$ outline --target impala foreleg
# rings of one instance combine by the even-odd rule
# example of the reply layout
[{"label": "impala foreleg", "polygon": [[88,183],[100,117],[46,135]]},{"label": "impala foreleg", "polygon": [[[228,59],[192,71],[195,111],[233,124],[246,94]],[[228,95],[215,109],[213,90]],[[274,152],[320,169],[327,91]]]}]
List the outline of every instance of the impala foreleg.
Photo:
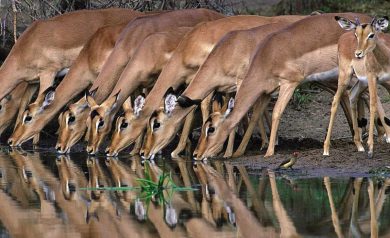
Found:
[{"label": "impala foreleg", "polygon": [[272,124],[271,129],[270,140],[268,148],[266,153],[265,156],[266,157],[272,156],[274,154],[274,150],[277,133],[280,120],[281,117],[286,107],[292,96],[295,89],[298,85],[299,84],[295,82],[293,83],[286,83],[281,85],[280,87],[279,94],[279,98],[278,98],[272,113]]},{"label": "impala foreleg", "polygon": [[[329,155],[330,140],[333,126],[340,99],[348,85],[351,79],[352,73],[350,69],[349,72],[345,72],[341,70],[340,69],[338,83],[338,87],[335,95],[333,99],[331,110],[331,114],[328,128],[326,138],[324,144],[324,150],[323,155]],[[364,149],[360,142],[360,149]]]},{"label": "impala foreleg", "polygon": [[130,151],[130,156],[138,155],[139,154],[142,147],[143,140],[144,138],[145,132],[142,132],[138,138],[136,140],[133,148],[131,152]]},{"label": "impala foreleg", "polygon": [[243,138],[238,148],[234,154],[233,153],[233,157],[238,157],[243,155],[246,149],[248,143],[253,133],[253,131],[258,120],[261,115],[260,116],[261,99],[259,98],[256,102],[254,108],[253,107],[253,112]]},{"label": "impala foreleg", "polygon": [[376,76],[372,75],[369,75],[368,78],[370,102],[370,117],[369,130],[369,134],[367,144],[369,149],[368,153],[368,157],[371,158],[373,157],[373,152],[374,140],[373,136],[374,132],[374,122],[376,114],[378,102],[377,101],[378,96],[377,95],[377,80]]},{"label": "impala foreleg", "polygon": [[233,152],[234,148],[234,143],[236,131],[236,129],[235,129],[231,131],[229,135],[229,138],[228,142],[227,147],[223,156],[224,158],[228,158],[232,157]]},{"label": "impala foreleg", "polygon": [[186,117],[185,121],[180,138],[179,142],[176,148],[171,154],[171,156],[175,158],[178,157],[179,153],[183,151],[185,149],[188,136],[189,136],[193,120],[194,119],[195,109],[193,109]]},{"label": "impala foreleg", "polygon": [[260,96],[255,105],[248,127],[240,144],[238,148],[233,155],[233,157],[238,157],[244,154],[245,151],[250,138],[253,132],[254,128],[260,117],[262,117],[265,110],[268,104],[270,99],[269,95],[263,94],[265,95]]}]

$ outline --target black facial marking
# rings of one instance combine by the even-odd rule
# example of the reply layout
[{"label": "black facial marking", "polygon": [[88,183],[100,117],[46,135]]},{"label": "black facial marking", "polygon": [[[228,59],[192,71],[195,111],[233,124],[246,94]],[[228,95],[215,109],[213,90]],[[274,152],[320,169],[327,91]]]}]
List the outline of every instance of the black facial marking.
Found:
[{"label": "black facial marking", "polygon": [[215,94],[213,96],[212,101],[217,101],[222,107],[223,103],[223,95],[219,92],[215,92]]},{"label": "black facial marking", "polygon": [[95,119],[93,118],[99,115],[99,113],[95,110],[93,110],[90,115],[92,120],[93,119]]},{"label": "black facial marking", "polygon": [[193,100],[186,96],[182,95],[178,97],[177,101],[179,105],[183,108],[187,108],[194,105],[198,105],[200,104],[202,100],[198,99]]},{"label": "black facial marking", "polygon": [[358,119],[358,127],[361,128],[366,127],[367,126],[367,122],[368,122],[366,118],[360,118],[362,119]]},{"label": "black facial marking", "polygon": [[384,117],[384,122],[385,120],[386,125],[390,126],[390,119],[386,117]]},{"label": "black facial marking", "polygon": [[377,120],[377,122],[378,126],[384,127],[383,126],[383,125],[380,119],[380,118],[375,119]]}]

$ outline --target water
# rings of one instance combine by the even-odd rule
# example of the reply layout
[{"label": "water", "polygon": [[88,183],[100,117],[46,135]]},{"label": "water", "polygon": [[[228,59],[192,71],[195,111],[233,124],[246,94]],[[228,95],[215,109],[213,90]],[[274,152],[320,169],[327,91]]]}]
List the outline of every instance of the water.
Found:
[{"label": "water", "polygon": [[[9,151],[5,146],[0,154],[0,237],[152,237],[334,237],[368,237],[372,233],[382,237],[390,237],[390,202],[387,197],[390,192],[390,178],[297,178],[283,171],[256,170],[242,166],[235,166],[223,161],[210,161],[206,163],[194,163],[190,160],[157,158],[154,163],[145,163],[138,157],[114,159],[88,157],[82,153],[58,157],[50,151],[37,152],[17,150]],[[181,187],[191,187],[196,190],[175,193],[170,197],[168,192],[164,190],[165,204],[159,206],[155,200],[147,206],[146,201],[140,198],[139,190],[123,191],[113,191],[83,190],[79,188],[94,187],[104,188],[115,187],[139,187],[139,178],[150,178],[156,182],[160,175],[171,172],[174,184]],[[148,171],[145,175],[145,167]]]}]

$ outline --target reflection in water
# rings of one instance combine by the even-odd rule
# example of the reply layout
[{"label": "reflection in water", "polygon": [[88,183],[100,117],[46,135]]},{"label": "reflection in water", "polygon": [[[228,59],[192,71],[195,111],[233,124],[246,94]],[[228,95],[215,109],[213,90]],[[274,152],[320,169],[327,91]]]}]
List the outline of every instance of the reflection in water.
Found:
[{"label": "reflection in water", "polygon": [[[0,236],[25,237],[167,237],[303,237],[311,236],[338,237],[390,237],[390,203],[387,197],[390,190],[390,178],[323,178],[297,179],[266,170],[254,171],[242,166],[235,166],[227,162],[215,161],[209,164],[183,159],[159,159],[155,162],[145,163],[138,157],[120,159],[77,156],[59,156],[46,152],[26,152],[18,149],[10,152],[0,152]],[[123,191],[83,190],[79,188],[135,187],[140,186],[140,178],[145,178],[145,169],[149,171],[146,178],[156,183],[162,174],[171,173],[174,184],[181,187],[191,187],[196,189],[170,194],[164,190],[164,196],[170,197],[162,205],[156,202],[157,197],[153,196],[149,205],[139,195],[135,190]]]}]

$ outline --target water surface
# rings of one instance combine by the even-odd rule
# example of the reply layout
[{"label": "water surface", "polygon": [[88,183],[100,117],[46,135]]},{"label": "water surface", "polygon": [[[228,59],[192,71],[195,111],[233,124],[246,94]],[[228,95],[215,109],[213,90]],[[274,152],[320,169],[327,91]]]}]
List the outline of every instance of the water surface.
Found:
[{"label": "water surface", "polygon": [[[235,166],[226,161],[217,160],[204,163],[195,163],[188,159],[157,158],[152,162],[145,162],[138,157],[109,158],[103,157],[89,157],[83,153],[76,153],[69,156],[58,156],[50,151],[30,151],[16,150],[8,151],[8,147],[2,147],[0,154],[0,237],[7,237],[158,237],[336,237],[366,237],[377,234],[381,237],[390,237],[390,202],[387,197],[390,192],[390,178],[383,177],[361,178],[338,177],[298,178],[288,171],[257,170],[243,166]],[[79,188],[139,187],[139,178],[149,177],[156,182],[161,174],[171,173],[173,181],[177,186],[194,188],[189,191],[177,192],[170,196],[165,191],[166,199],[164,204],[158,204],[155,197],[148,206],[138,190],[122,191],[83,190]]]}]

